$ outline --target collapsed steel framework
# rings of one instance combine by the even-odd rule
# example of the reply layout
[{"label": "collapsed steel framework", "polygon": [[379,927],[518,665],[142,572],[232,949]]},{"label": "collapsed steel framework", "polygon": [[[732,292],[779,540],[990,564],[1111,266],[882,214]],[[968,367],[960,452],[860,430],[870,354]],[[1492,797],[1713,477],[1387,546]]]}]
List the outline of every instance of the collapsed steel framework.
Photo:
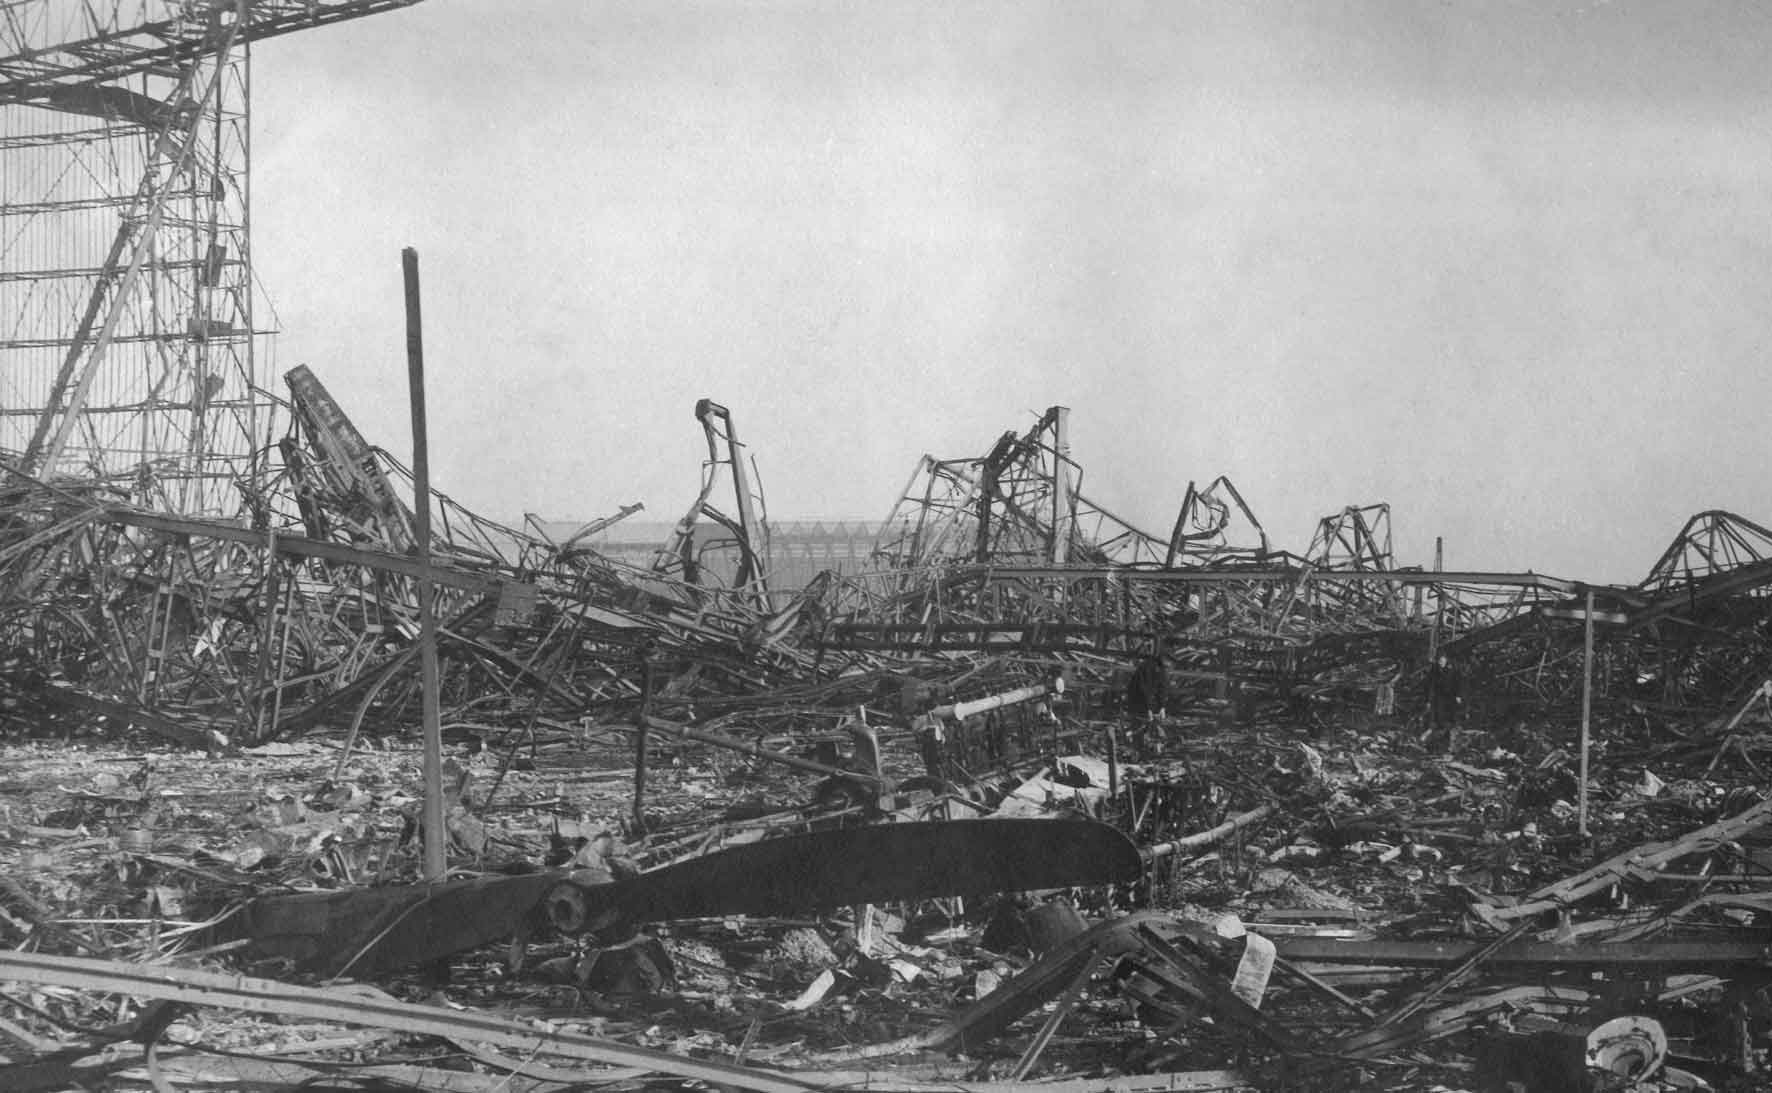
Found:
[{"label": "collapsed steel framework", "polygon": [[[1351,507],[1325,519],[1305,556],[1274,550],[1228,479],[1186,495],[1177,564],[1165,564],[1169,547],[1083,498],[1074,461],[1055,474],[1063,414],[1054,410],[976,459],[920,461],[930,481],[901,500],[872,571],[825,575],[791,598],[766,596],[755,543],[767,534],[753,477],[732,475],[742,516],[728,517],[710,504],[716,478],[733,472],[741,454],[729,411],[705,399],[696,409],[711,451],[687,525],[709,517],[721,534],[695,552],[698,568],[749,576],[711,583],[668,563],[685,556],[676,537],[648,567],[494,524],[433,492],[433,562],[451,719],[489,725],[633,714],[650,671],[660,672],[656,699],[705,716],[756,706],[756,695],[831,694],[891,708],[894,679],[953,673],[986,690],[1065,671],[1113,692],[1132,658],[1160,654],[1176,682],[1206,700],[1352,703],[1383,711],[1436,647],[1479,668],[1487,690],[1552,709],[1576,693],[1582,632],[1577,610],[1591,591],[1600,607],[1602,692],[1624,702],[1676,701],[1699,717],[1736,701],[1765,681],[1772,563],[1745,546],[1740,517],[1707,513],[1683,530],[1665,557],[1709,559],[1710,566],[1659,564],[1638,587],[1596,587],[1543,575],[1398,568],[1390,556],[1387,507]],[[0,507],[0,686],[19,715],[39,719],[41,705],[185,736],[213,731],[255,740],[327,726],[402,725],[412,718],[419,564],[411,554],[413,482],[401,465],[362,436],[312,371],[299,367],[286,376],[290,429],[276,444],[282,470],[248,495],[248,520],[156,513],[108,480],[48,481],[10,465]],[[1236,540],[1202,497],[1245,514]]]},{"label": "collapsed steel framework", "polygon": [[[251,267],[248,109],[252,42],[410,5],[417,0],[113,0],[100,4],[44,1],[0,8],[0,314],[0,445],[7,471],[0,535],[2,677],[94,713],[169,727],[194,720],[261,737],[398,708],[413,650],[416,547],[410,474],[360,433],[310,370],[291,371],[283,398],[261,382]],[[1279,551],[1229,478],[1189,486],[1168,536],[1147,533],[1085,495],[1060,406],[972,457],[921,460],[887,521],[870,571],[818,579],[793,598],[770,588],[767,519],[754,468],[725,407],[706,399],[695,407],[708,444],[700,493],[650,566],[634,567],[489,522],[434,494],[436,564],[458,708],[550,703],[561,714],[634,699],[639,658],[678,657],[668,691],[703,699],[917,658],[992,655],[1113,665],[1154,652],[1224,696],[1240,686],[1277,694],[1388,691],[1432,650],[1479,662],[1497,686],[1551,698],[1569,694],[1577,599],[1596,591],[1606,611],[1602,660],[1619,693],[1679,702],[1750,693],[1763,682],[1772,532],[1730,512],[1697,514],[1637,587],[1600,589],[1537,575],[1408,570],[1394,564],[1387,505],[1349,506],[1323,519],[1303,556]],[[733,512],[713,503],[721,478],[732,481]]]},{"label": "collapsed steel framework", "polygon": [[[193,721],[259,737],[396,710],[410,686],[417,576],[411,475],[358,432],[312,371],[294,369],[279,396],[260,377],[251,271],[248,115],[252,42],[409,5],[416,0],[124,0],[75,4],[44,0],[0,9],[0,201],[0,447],[7,470],[0,535],[2,678],[96,713],[166,726]],[[667,692],[702,700],[935,658],[1086,662],[1104,680],[1129,658],[1156,653],[1217,694],[1386,693],[1435,650],[1470,660],[1498,688],[1553,699],[1570,693],[1578,599],[1595,590],[1608,616],[1600,636],[1606,684],[1637,701],[1733,700],[1762,683],[1772,532],[1732,513],[1700,512],[1635,588],[1598,588],[1536,575],[1412,570],[1395,565],[1387,505],[1349,506],[1323,519],[1302,556],[1276,549],[1238,488],[1225,476],[1187,490],[1167,537],[1144,531],[1087,496],[1068,438],[1068,410],[1054,406],[974,456],[921,459],[886,523],[869,570],[821,577],[793,597],[770,586],[767,519],[755,470],[725,406],[703,399],[695,409],[708,445],[700,493],[650,566],[634,566],[492,523],[434,494],[436,567],[457,708],[546,706],[562,716],[634,699],[640,658],[677,658]],[[720,481],[731,481],[732,511],[714,503]]]}]

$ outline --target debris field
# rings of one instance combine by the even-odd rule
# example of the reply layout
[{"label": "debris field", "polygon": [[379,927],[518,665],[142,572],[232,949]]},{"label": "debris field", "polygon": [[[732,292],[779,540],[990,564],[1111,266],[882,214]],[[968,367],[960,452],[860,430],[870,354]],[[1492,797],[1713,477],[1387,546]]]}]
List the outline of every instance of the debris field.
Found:
[{"label": "debris field", "polygon": [[[562,536],[538,519],[514,529],[464,509],[365,437],[305,366],[286,375],[288,422],[273,480],[241,484],[241,518],[199,518],[138,507],[131,481],[34,477],[10,466],[0,488],[0,732],[0,1089],[540,1091],[695,1087],[759,1091],[1599,1090],[1760,1089],[1768,1084],[1772,840],[1766,750],[1772,718],[1772,532],[1730,512],[1696,514],[1638,585],[1402,566],[1392,557],[1388,506],[1351,506],[1324,518],[1302,554],[1277,547],[1229,479],[1189,485],[1172,529],[1145,533],[1085,496],[1060,406],[969,456],[920,459],[865,565],[779,588],[757,470],[726,406],[701,400],[702,486],[649,566],[600,555],[589,543],[638,504]],[[426,708],[434,709],[442,766],[426,776]]]}]

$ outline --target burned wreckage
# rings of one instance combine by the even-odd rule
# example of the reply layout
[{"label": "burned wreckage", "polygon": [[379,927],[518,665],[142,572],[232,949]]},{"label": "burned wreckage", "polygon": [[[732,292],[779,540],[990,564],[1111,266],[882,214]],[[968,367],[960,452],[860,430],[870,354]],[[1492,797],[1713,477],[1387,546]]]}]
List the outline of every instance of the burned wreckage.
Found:
[{"label": "burned wreckage", "polygon": [[[427,488],[359,432],[310,369],[294,369],[274,476],[242,482],[239,518],[183,516],[146,505],[143,481],[40,476],[9,462],[1,528],[10,849],[0,893],[0,1076],[7,1088],[377,1085],[470,1090],[694,1080],[735,1088],[1392,1089],[1752,1089],[1768,1075],[1768,822],[1761,752],[1772,711],[1772,532],[1728,512],[1696,515],[1637,586],[1600,586],[1539,575],[1398,567],[1385,505],[1350,507],[1323,519],[1304,554],[1277,549],[1229,479],[1189,486],[1168,535],[1144,533],[1086,496],[1060,406],[970,458],[923,458],[862,563],[780,588],[758,479],[727,407],[702,400],[702,489],[649,560],[617,560],[594,544],[638,505],[565,534],[497,525]],[[425,708],[421,587],[433,589],[436,725],[448,755],[439,785],[423,785],[411,762]],[[293,1038],[233,1013],[315,1023]],[[428,838],[446,857],[446,876],[424,871],[417,846]]]}]

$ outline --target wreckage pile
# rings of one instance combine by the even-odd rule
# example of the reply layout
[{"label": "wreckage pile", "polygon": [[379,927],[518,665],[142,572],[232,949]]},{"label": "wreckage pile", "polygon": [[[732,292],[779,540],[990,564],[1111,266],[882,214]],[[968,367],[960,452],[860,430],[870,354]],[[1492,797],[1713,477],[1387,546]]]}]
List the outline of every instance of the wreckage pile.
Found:
[{"label": "wreckage pile", "polygon": [[[769,1092],[820,1088],[1054,1090],[1762,1088],[1768,1072],[1766,774],[1772,532],[1725,512],[1696,515],[1638,586],[1396,566],[1387,506],[1351,506],[1324,519],[1302,555],[1277,549],[1228,478],[1188,490],[1167,536],[1145,533],[1083,495],[1060,407],[970,458],[921,460],[866,568],[776,588],[761,493],[725,406],[696,405],[708,449],[699,493],[651,565],[622,564],[585,545],[636,505],[565,537],[498,526],[435,494],[428,564],[420,558],[410,475],[358,432],[312,372],[288,374],[291,429],[233,521],[148,511],[142,481],[44,481],[10,470],[0,502],[0,720],[8,737],[0,862],[0,1087],[545,1089],[692,1082]],[[419,587],[436,587],[450,880],[421,884]]]}]

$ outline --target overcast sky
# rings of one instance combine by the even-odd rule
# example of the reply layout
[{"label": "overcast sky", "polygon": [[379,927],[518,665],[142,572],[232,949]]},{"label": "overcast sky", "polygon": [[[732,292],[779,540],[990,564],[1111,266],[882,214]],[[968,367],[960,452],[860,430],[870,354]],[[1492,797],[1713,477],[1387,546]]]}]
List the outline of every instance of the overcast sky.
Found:
[{"label": "overcast sky", "polygon": [[281,319],[274,367],[312,366],[374,442],[409,456],[399,249],[420,250],[434,483],[490,517],[595,518],[636,499],[671,520],[693,499],[703,447],[691,407],[703,395],[727,405],[759,464],[774,516],[883,518],[921,454],[973,456],[1053,403],[1071,406],[1073,447],[1090,497],[1165,535],[1188,482],[1229,474],[1279,545],[1303,551],[1317,518],[1351,504],[1390,501],[1401,562],[1430,563],[1435,534],[1446,537],[1446,564],[1635,582],[1691,513],[1721,507],[1772,524],[1767,408],[1772,405],[1772,6],[1761,2],[1110,2],[895,3],[427,0],[416,7],[262,43],[254,53],[253,217],[256,270]]}]

